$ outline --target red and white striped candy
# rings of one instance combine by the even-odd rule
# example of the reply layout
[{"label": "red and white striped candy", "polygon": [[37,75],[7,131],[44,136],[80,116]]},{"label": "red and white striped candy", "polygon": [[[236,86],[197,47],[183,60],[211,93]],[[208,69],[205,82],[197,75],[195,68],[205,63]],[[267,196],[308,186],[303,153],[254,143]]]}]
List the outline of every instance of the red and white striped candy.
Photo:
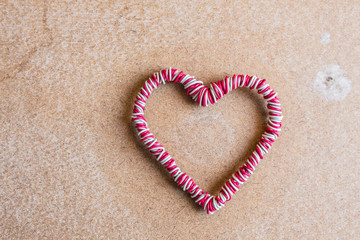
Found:
[{"label": "red and white striped candy", "polygon": [[[137,96],[134,107],[132,119],[138,132],[140,139],[145,145],[150,153],[154,155],[157,159],[171,175],[176,183],[185,191],[189,193],[194,200],[198,204],[210,214],[224,206],[226,202],[230,200],[232,196],[249,177],[252,174],[263,155],[271,148],[272,144],[279,135],[281,128],[282,113],[279,100],[275,91],[270,88],[265,79],[260,79],[254,76],[242,75],[235,75],[231,77],[226,76],[225,80],[211,83],[209,87],[203,85],[203,82],[196,79],[176,69],[169,68],[153,74],[151,78],[145,82]],[[154,89],[168,82],[173,82],[182,84],[186,90],[186,94],[190,96],[201,106],[207,106],[215,103],[232,90],[241,87],[246,87],[254,90],[263,96],[267,104],[268,113],[268,117],[266,129],[252,154],[248,158],[244,165],[238,169],[223,186],[219,193],[215,197],[203,191],[193,180],[176,165],[175,161],[149,130],[147,122],[144,116],[145,105],[147,100]]]}]

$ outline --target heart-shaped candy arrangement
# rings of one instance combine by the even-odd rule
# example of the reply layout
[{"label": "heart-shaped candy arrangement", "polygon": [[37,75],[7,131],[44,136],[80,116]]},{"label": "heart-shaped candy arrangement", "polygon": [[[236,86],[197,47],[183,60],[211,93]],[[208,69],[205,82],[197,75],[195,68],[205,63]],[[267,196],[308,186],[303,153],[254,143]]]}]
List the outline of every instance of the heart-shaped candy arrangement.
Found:
[{"label": "heart-shaped candy arrangement", "polygon": [[[151,78],[145,82],[142,88],[136,98],[132,119],[138,132],[140,139],[146,146],[149,152],[154,155],[157,159],[171,175],[176,183],[185,191],[189,193],[194,200],[198,204],[210,214],[224,206],[226,202],[230,200],[232,196],[247,179],[252,174],[263,155],[268,152],[276,138],[281,128],[282,113],[277,95],[265,82],[265,79],[260,79],[254,76],[242,75],[235,75],[231,77],[226,76],[225,80],[210,83],[210,87],[204,86],[202,81],[198,81],[193,77],[186,75],[181,71],[169,68],[153,74]],[[223,186],[218,195],[213,196],[199,188],[199,186],[185,173],[176,165],[175,161],[149,130],[144,114],[146,102],[153,90],[163,84],[168,82],[180,83],[184,86],[187,95],[191,96],[200,106],[207,106],[215,103],[232,90],[241,87],[247,87],[251,89],[255,89],[257,93],[262,95],[267,103],[268,113],[268,119],[266,129],[252,154],[248,158],[244,165],[238,169]]]}]

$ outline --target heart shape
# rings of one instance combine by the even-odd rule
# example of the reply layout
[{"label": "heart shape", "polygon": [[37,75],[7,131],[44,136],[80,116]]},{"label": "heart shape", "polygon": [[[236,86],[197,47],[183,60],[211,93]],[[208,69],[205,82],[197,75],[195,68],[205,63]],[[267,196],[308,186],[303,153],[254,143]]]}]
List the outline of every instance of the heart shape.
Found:
[{"label": "heart shape", "polygon": [[[279,135],[278,133],[281,129],[282,112],[280,107],[280,103],[276,92],[270,88],[265,79],[260,79],[255,76],[241,75],[235,75],[231,77],[226,76],[224,80],[210,83],[210,87],[204,86],[202,82],[176,69],[169,68],[153,74],[144,84],[136,98],[132,118],[141,140],[145,145],[150,153],[154,155],[156,158],[172,176],[177,185],[190,194],[200,206],[210,214],[219,209],[223,206],[247,179],[252,174],[263,155],[268,152],[272,145]],[[208,193],[203,191],[191,178],[176,165],[175,161],[165,149],[157,140],[147,127],[147,122],[144,116],[146,102],[153,90],[157,88],[160,84],[164,84],[168,82],[182,83],[187,94],[201,106],[207,106],[215,103],[232,90],[241,87],[246,87],[257,90],[257,93],[262,95],[266,101],[269,115],[267,123],[266,129],[252,154],[248,158],[244,165],[240,167],[224,185],[216,196],[213,196]]]}]

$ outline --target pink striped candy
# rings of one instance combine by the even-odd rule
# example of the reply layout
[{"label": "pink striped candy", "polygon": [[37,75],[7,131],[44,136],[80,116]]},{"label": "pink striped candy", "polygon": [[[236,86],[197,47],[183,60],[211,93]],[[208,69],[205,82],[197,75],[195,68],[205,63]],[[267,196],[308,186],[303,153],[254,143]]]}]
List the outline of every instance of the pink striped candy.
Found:
[{"label": "pink striped candy", "polygon": [[[137,96],[135,102],[132,119],[138,132],[140,139],[145,145],[150,153],[158,160],[171,175],[178,186],[188,193],[208,214],[212,214],[216,210],[220,209],[231,197],[250,176],[259,162],[271,147],[274,141],[278,138],[281,127],[282,113],[279,100],[275,91],[270,88],[265,79],[260,79],[254,76],[242,75],[235,75],[231,77],[226,76],[224,80],[213,82],[208,87],[203,85],[203,82],[197,80],[193,77],[186,75],[181,71],[169,68],[153,74],[151,78],[145,82]],[[241,87],[245,87],[256,90],[258,94],[262,94],[267,104],[268,116],[266,129],[252,154],[248,158],[244,165],[240,167],[224,185],[217,195],[213,196],[208,193],[203,191],[193,180],[176,165],[175,161],[165,149],[155,138],[148,128],[144,113],[146,102],[154,89],[168,82],[172,82],[179,83],[183,85],[188,95],[201,106],[207,106],[215,103],[232,90]]]}]

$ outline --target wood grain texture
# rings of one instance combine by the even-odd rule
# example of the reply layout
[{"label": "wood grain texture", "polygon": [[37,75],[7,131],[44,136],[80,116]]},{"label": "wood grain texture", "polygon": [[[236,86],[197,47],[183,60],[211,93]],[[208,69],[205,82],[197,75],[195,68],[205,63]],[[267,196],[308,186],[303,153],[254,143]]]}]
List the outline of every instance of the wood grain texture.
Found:
[{"label": "wood grain texture", "polygon": [[[358,1],[264,1],[245,2],[221,0],[214,3],[203,1],[120,1],[44,1],[1,1],[0,6],[0,231],[1,239],[94,239],[101,238],[124,239],[356,239],[360,234],[360,150],[358,142],[360,118],[359,107],[360,6]],[[279,95],[284,117],[281,135],[254,173],[224,208],[209,216],[172,182],[171,178],[140,144],[131,123],[131,113],[136,95],[143,83],[152,73],[168,67],[178,68],[207,84],[233,74],[248,74],[264,78]],[[191,175],[202,188],[214,194],[235,170],[244,162],[263,132],[266,114],[263,102],[254,92],[236,89],[212,107],[200,108],[187,97],[180,85],[169,84],[156,90],[148,101],[146,113],[150,128],[183,170]],[[345,95],[337,98],[326,96],[333,93]]]}]

